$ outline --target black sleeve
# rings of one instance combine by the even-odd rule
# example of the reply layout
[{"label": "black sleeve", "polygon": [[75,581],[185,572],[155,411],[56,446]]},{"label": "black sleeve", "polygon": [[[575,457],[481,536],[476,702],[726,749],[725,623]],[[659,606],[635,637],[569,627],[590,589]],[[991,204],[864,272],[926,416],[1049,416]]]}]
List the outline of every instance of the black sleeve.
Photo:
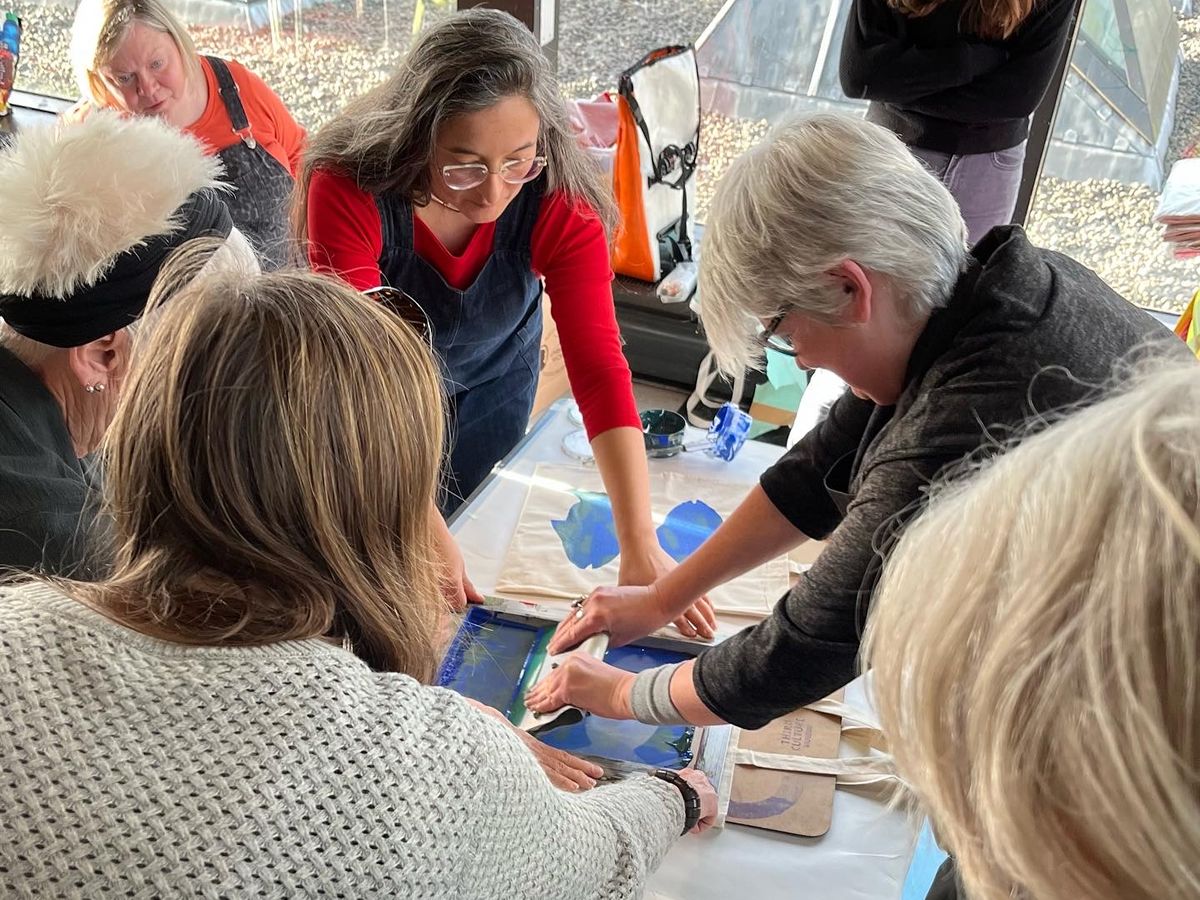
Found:
[{"label": "black sleeve", "polygon": [[0,520],[0,576],[15,572],[36,573],[87,580],[95,576],[94,568],[88,554],[91,531],[90,514],[71,514],[72,504],[79,505],[75,497],[64,501],[64,510],[30,509],[24,515]]},{"label": "black sleeve", "polygon": [[835,531],[818,559],[764,621],[703,652],[697,659],[692,679],[701,701],[722,719],[744,728],[758,728],[782,715],[825,696],[857,676],[860,633],[871,591],[878,576],[883,551],[916,510],[927,485],[945,465],[961,459],[966,447],[949,451],[917,455],[876,465],[866,476],[842,523]]},{"label": "black sleeve", "polygon": [[904,106],[915,112],[964,123],[987,123],[1002,119],[1021,119],[1032,114],[1044,96],[1069,36],[1074,0],[1050,0],[1018,33],[1009,44],[1009,59],[1004,65],[970,83],[913,100]]},{"label": "black sleeve", "polygon": [[811,539],[824,539],[841,522],[841,514],[825,488],[825,476],[837,461],[858,448],[875,405],[846,390],[840,398],[832,404],[824,419],[798,442],[761,476],[760,485],[772,503],[791,524]]},{"label": "black sleeve", "polygon": [[844,37],[839,72],[842,88],[847,97],[908,105],[913,101],[955,87],[968,84],[1002,65],[1007,57],[1003,48],[966,37],[946,47],[917,47],[910,38],[905,17],[889,7],[885,0],[854,0]]},{"label": "black sleeve", "polygon": [[924,900],[958,900],[966,895],[959,891],[958,876],[956,861],[953,856],[944,861],[938,870],[926,896]]}]

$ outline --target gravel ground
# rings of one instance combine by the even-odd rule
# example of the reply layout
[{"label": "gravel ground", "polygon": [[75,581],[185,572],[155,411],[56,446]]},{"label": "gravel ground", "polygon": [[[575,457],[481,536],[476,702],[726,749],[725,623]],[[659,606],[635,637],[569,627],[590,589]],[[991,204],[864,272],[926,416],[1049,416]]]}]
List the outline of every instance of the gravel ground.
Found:
[{"label": "gravel ground", "polygon": [[[1068,254],[1093,268],[1122,295],[1141,305],[1180,313],[1195,290],[1200,286],[1200,269],[1194,260],[1176,260],[1161,239],[1162,228],[1152,222],[1159,195],[1146,186],[1096,179],[1076,182],[1044,177],[1031,212],[1029,230],[1033,241]],[[1200,138],[1200,16],[1180,17],[1182,62],[1175,123],[1168,149],[1168,166],[1178,159],[1197,155]]]},{"label": "gravel ground", "polygon": [[652,49],[673,44],[684,44],[696,41],[723,4],[723,0],[559,0],[560,18],[559,76],[564,92],[569,97],[587,97],[615,87],[617,75]]},{"label": "gravel ground", "polygon": [[706,219],[714,187],[737,156],[763,139],[770,129],[770,123],[767,119],[757,120],[732,118],[716,113],[705,113],[702,118],[702,137],[696,175],[696,218],[702,222]]},{"label": "gravel ground", "polygon": [[[347,101],[385,78],[400,63],[411,37],[416,0],[364,1],[361,8],[352,0],[335,0],[306,8],[301,15],[302,37],[297,41],[293,15],[284,16],[276,33],[266,26],[252,33],[242,27],[190,27],[199,49],[236,58],[265,79],[287,103],[297,120],[310,129],[321,126]],[[589,96],[615,86],[617,74],[654,47],[694,41],[720,8],[724,0],[564,0],[560,5],[560,79],[566,96]],[[34,3],[22,7],[25,29],[19,75],[21,84],[32,89],[72,97],[77,93],[69,69],[67,49],[72,5]],[[428,0],[424,20],[427,25],[447,15],[448,6]]]},{"label": "gravel ground", "polygon": [[1132,185],[1108,180],[1066,181],[1044,177],[1032,209],[1028,229],[1032,240],[1038,245],[1058,250],[1091,267],[1121,295],[1142,306],[1179,313],[1200,284],[1200,272],[1195,261],[1175,260],[1161,238],[1162,228],[1152,221],[1159,195],[1144,185]]},{"label": "gravel ground", "polygon": [[[298,40],[292,15],[284,16],[276,33],[265,27],[251,33],[244,28],[193,26],[192,31],[201,49],[236,57],[275,87],[301,123],[312,130],[328,120],[347,100],[382,80],[401,60],[411,34],[416,0],[331,1],[305,9]],[[1174,260],[1160,238],[1160,228],[1151,222],[1158,196],[1145,186],[1098,180],[1075,182],[1044,178],[1028,225],[1035,242],[1063,251],[1093,267],[1122,294],[1141,304],[1178,311],[1200,283],[1195,263]],[[722,5],[722,0],[564,0],[560,4],[560,76],[565,96],[589,96],[614,86],[618,72],[655,46],[695,40]],[[67,96],[76,95],[66,58],[71,5],[52,2],[22,7],[26,27],[19,79],[24,86]],[[698,218],[704,219],[714,185],[734,157],[766,135],[768,123],[706,114],[697,181]],[[1170,160],[1200,153],[1200,16],[1180,18],[1184,61]],[[448,14],[442,4],[428,0],[425,24]]]}]

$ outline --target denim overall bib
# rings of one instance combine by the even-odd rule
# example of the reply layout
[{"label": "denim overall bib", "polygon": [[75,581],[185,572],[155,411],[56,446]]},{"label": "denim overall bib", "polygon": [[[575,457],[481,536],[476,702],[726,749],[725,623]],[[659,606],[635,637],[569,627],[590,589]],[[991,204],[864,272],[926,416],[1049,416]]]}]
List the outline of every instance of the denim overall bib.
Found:
[{"label": "denim overall bib", "polygon": [[541,205],[544,179],[540,178],[524,186],[496,223],[492,253],[473,283],[463,292],[448,285],[436,268],[413,253],[413,207],[407,200],[386,194],[375,197],[381,216],[383,250],[379,262],[383,283],[404,290],[422,306],[431,321],[433,346],[442,364],[442,375],[450,407],[449,438],[450,455],[445,494],[438,505],[447,516],[483,481],[491,470],[523,437],[530,416],[540,368],[541,302],[542,284],[531,269],[531,237]]},{"label": "denim overall bib", "polygon": [[259,256],[262,268],[267,271],[279,268],[288,261],[290,234],[288,222],[288,208],[293,187],[293,178],[284,166],[254,139],[237,86],[225,61],[217,57],[207,56],[219,86],[220,98],[230,118],[234,132],[240,136],[241,140],[216,154],[224,166],[224,180],[233,185],[236,190],[222,195],[235,226],[243,233]]}]

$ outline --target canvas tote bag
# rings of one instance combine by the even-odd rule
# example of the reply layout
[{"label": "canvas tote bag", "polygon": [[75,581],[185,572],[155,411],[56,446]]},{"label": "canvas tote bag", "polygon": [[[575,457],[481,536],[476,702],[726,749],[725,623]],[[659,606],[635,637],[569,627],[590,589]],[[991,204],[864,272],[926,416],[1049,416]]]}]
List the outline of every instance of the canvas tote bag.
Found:
[{"label": "canvas tote bag", "polygon": [[613,169],[613,188],[622,219],[615,236],[612,259],[615,272],[650,282],[658,282],[680,262],[692,259],[693,181],[700,139],[700,92],[695,50],[690,46],[671,46],[652,51],[619,76],[617,143]]}]

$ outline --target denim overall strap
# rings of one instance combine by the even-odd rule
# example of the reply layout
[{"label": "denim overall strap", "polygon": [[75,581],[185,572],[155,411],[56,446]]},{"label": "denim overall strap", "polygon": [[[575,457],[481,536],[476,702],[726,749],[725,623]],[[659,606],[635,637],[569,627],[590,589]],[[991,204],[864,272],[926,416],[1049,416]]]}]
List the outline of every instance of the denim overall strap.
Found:
[{"label": "denim overall strap", "polygon": [[218,57],[206,56],[219,85],[220,98],[231,121],[233,130],[239,137],[238,142],[217,153],[224,166],[223,179],[234,186],[234,191],[223,196],[234,223],[247,238],[258,254],[265,270],[277,269],[288,261],[290,238],[288,208],[294,181],[287,169],[256,140],[242,104],[238,87],[226,62]]},{"label": "denim overall strap", "polygon": [[532,272],[530,239],[541,208],[544,181],[539,179],[524,186],[496,223],[491,255],[474,281],[462,291],[451,287],[432,265],[413,252],[413,207],[406,199],[387,194],[375,196],[381,217],[383,251],[379,260],[384,283],[403,289],[424,307],[432,325],[434,347],[442,363],[444,383],[451,409],[449,486],[441,508],[448,513],[483,481],[492,467],[520,440],[528,422],[538,377],[542,320],[540,279]]}]

